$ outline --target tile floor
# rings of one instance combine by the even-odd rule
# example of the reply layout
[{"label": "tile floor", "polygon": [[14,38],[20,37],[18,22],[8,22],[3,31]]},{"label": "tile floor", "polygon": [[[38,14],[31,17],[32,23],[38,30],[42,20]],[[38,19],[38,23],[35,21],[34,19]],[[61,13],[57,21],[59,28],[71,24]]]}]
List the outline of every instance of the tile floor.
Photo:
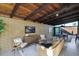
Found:
[{"label": "tile floor", "polygon": [[79,56],[79,40],[77,40],[76,44],[75,41],[75,37],[73,37],[71,41],[72,42],[66,42],[63,49],[60,54],[60,56]]},{"label": "tile floor", "polygon": [[36,48],[36,44],[35,44],[28,46],[28,47],[23,49],[23,53],[22,54],[22,50],[18,50],[18,52],[16,49],[15,54],[13,50],[13,53],[11,50],[2,52],[0,55],[1,56],[36,56],[37,55]]},{"label": "tile floor", "polygon": [[[79,42],[78,40],[75,44],[75,37],[73,37],[71,41],[72,42],[65,42],[65,45],[59,56],[79,56]],[[10,51],[12,50],[2,52],[0,55],[1,56],[23,56],[21,55],[26,56],[37,56],[36,47],[37,49],[36,44],[32,44],[34,45],[28,46],[29,47],[22,49],[24,50],[23,54],[21,50],[17,51],[16,51],[15,55],[14,52]]]}]

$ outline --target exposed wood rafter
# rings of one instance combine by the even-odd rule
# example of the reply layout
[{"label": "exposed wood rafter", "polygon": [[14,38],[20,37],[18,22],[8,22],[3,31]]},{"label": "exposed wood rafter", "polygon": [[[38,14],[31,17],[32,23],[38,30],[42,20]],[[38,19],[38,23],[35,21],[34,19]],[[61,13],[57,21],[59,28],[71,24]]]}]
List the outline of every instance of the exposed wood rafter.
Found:
[{"label": "exposed wood rafter", "polygon": [[79,14],[79,9],[77,10],[73,10],[75,11],[68,12],[58,17],[54,18],[52,17],[48,20],[43,23],[46,23],[51,22],[56,20],[59,19],[60,19],[72,16],[75,14]]},{"label": "exposed wood rafter", "polygon": [[[72,4],[74,5],[70,5],[69,7],[66,6],[59,10],[46,16],[47,17],[43,17],[43,21],[40,22],[46,22],[53,21],[48,19],[50,18],[54,19],[53,15],[54,17],[56,14],[57,13],[61,14],[65,12],[68,13],[66,12],[71,13],[69,12],[78,7],[79,7],[78,4]],[[57,19],[61,17],[65,17],[66,15],[65,14],[59,17],[56,17],[56,19]],[[72,13],[74,13],[73,11]],[[78,13],[78,10],[77,11]],[[46,19],[47,19],[47,20],[46,21]]]},{"label": "exposed wood rafter", "polygon": [[76,19],[79,19],[79,17],[75,18],[63,21],[62,19],[63,22],[53,23],[50,25],[58,25],[66,23],[74,22],[78,20]]},{"label": "exposed wood rafter", "polygon": [[40,7],[39,5],[39,8],[38,8],[33,11],[28,15],[23,19],[25,20],[32,16],[33,15],[34,15],[39,12],[43,9],[48,5],[46,2],[44,5],[43,3]]},{"label": "exposed wood rafter", "polygon": [[[72,16],[61,19],[62,20],[58,19],[59,20],[49,22],[49,23],[54,25],[66,23],[68,22],[77,21],[79,17],[79,13],[78,15],[72,15]],[[74,20],[74,19],[75,19],[76,20]]]},{"label": "exposed wood rafter", "polygon": [[18,3],[16,3],[13,9],[11,15],[10,13],[10,18],[11,18],[15,15],[16,11],[18,8],[20,4]]},{"label": "exposed wood rafter", "polygon": [[[48,18],[46,16],[49,15],[54,12],[57,9],[55,6],[53,6],[54,10],[51,11],[41,17],[38,18],[38,19],[36,19],[36,22],[37,20],[40,22],[43,21],[45,18]],[[39,19],[39,20],[38,20]]]},{"label": "exposed wood rafter", "polygon": [[30,20],[36,22],[47,24],[52,25],[57,25],[61,24],[75,21],[79,20],[79,3],[54,3],[56,4],[52,3],[39,3],[37,4],[33,3],[27,4],[29,3],[24,4],[26,3],[14,3],[8,4],[2,3],[4,4],[0,4],[0,11],[1,15],[5,15],[3,16],[7,15],[11,18],[13,18],[15,15],[16,18],[20,18],[24,20]]}]

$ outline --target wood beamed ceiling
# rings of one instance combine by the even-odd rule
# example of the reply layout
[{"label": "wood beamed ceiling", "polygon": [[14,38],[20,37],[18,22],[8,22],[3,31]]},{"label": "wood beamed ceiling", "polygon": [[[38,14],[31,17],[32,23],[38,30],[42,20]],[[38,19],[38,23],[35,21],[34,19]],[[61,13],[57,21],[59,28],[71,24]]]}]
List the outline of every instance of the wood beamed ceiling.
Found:
[{"label": "wood beamed ceiling", "polygon": [[[72,11],[68,13],[66,13],[64,14],[59,17],[54,18],[50,17],[52,18],[48,18],[50,19],[48,22],[48,20],[46,22],[42,21],[45,23],[48,23],[50,20],[50,22],[54,21],[53,22],[60,21],[60,20],[65,18],[69,20],[71,18],[75,16],[73,15],[79,16],[79,10],[74,10],[76,11]],[[69,18],[68,19],[68,17],[69,17]],[[57,21],[55,21],[55,20],[56,20]]]},{"label": "wood beamed ceiling", "polygon": [[[36,22],[52,25],[56,25],[70,22],[77,21],[79,18],[79,4],[75,3],[0,3],[0,13],[3,14],[7,15],[11,18],[16,17],[20,18],[24,20],[30,20],[34,22]],[[56,16],[57,15],[59,16]]]}]

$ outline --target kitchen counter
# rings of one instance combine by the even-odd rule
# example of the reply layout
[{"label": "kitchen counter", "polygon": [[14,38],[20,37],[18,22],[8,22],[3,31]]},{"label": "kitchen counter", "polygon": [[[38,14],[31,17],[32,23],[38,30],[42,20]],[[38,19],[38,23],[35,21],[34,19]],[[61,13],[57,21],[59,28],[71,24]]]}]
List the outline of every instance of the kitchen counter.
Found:
[{"label": "kitchen counter", "polygon": [[61,38],[61,40],[54,41],[53,44],[53,54],[54,56],[58,56],[63,48],[64,46],[64,39]]}]

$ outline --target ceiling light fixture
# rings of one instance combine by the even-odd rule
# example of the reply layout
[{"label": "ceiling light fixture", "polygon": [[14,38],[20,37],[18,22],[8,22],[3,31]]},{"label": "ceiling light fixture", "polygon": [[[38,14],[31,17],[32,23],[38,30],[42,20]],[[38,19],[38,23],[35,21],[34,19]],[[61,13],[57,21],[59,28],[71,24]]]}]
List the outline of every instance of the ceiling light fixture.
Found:
[{"label": "ceiling light fixture", "polygon": [[58,12],[56,15],[57,16],[59,16]]}]

